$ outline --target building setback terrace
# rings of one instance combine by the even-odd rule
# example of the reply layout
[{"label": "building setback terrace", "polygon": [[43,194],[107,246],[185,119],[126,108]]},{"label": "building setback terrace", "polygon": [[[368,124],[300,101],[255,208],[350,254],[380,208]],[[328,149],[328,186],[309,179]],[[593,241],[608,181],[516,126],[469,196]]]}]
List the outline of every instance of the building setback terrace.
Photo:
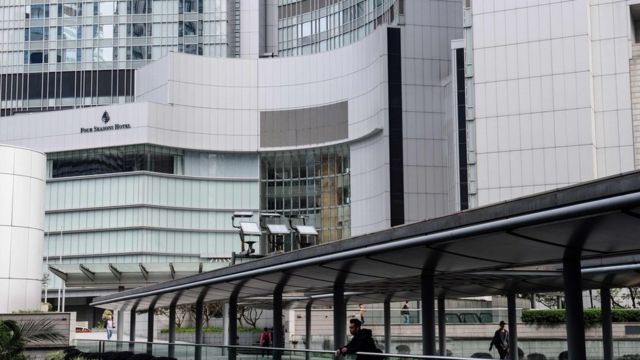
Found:
[{"label": "building setback terrace", "polygon": [[[304,304],[309,318],[311,306],[332,305],[334,314],[334,339],[346,339],[346,302],[385,303],[385,346],[390,342],[389,308],[391,300],[422,299],[423,355],[436,355],[435,303],[437,298],[439,353],[445,355],[444,298],[501,294],[508,297],[511,354],[517,352],[517,334],[515,310],[515,295],[521,293],[563,291],[566,299],[568,359],[586,359],[582,297],[581,292],[587,289],[601,289],[606,294],[610,288],[638,286],[640,279],[638,275],[640,254],[640,172],[636,171],[570,187],[402,226],[341,241],[298,250],[179,279],[97,298],[92,305],[106,308],[138,311],[163,307],[170,307],[170,344],[175,338],[175,305],[196,303],[196,344],[202,344],[202,311],[204,302],[223,301],[228,304],[225,316],[235,319],[238,303],[255,303],[273,307],[274,314],[274,347],[284,347],[281,317],[283,308]],[[603,302],[603,327],[604,359],[612,359],[610,304]],[[236,322],[230,321],[227,328],[227,345],[236,345]],[[153,315],[148,326],[153,330]],[[307,337],[311,329],[307,320]]]}]

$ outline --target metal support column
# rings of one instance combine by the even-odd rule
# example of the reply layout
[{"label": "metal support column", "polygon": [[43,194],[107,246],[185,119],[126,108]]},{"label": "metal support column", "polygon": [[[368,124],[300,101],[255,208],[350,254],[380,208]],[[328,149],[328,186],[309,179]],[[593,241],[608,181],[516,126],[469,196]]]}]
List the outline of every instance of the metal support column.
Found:
[{"label": "metal support column", "polygon": [[123,339],[124,341],[124,309],[120,309],[117,313],[116,332],[116,336],[117,344],[116,346],[118,350],[121,350]]},{"label": "metal support column", "polygon": [[134,343],[136,339],[136,314],[137,304],[131,308],[130,313],[130,327],[129,342],[130,340],[129,347],[129,351],[133,351],[134,347]]},{"label": "metal support column", "polygon": [[169,307],[169,316],[168,343],[169,341],[168,350],[168,357],[175,357],[175,349],[176,327],[176,313],[177,303],[180,295],[179,294],[174,297]]},{"label": "metal support column", "polygon": [[147,312],[147,354],[151,355],[153,352],[154,330],[154,324],[155,306],[157,298],[150,303]]},{"label": "metal support column", "polygon": [[428,272],[424,272],[422,275],[421,295],[422,299],[422,331],[423,335],[422,339],[423,355],[436,355],[435,342],[435,320],[434,316],[435,308],[435,303],[434,278],[432,273]]},{"label": "metal support column", "polygon": [[444,296],[439,296],[437,300],[438,314],[438,332],[439,354],[441,356],[446,356],[446,329],[445,306],[445,300]]},{"label": "metal support column", "polygon": [[585,329],[583,313],[582,290],[581,285],[582,281],[580,256],[575,254],[569,255],[566,254],[563,260],[563,271],[566,317],[567,340],[569,360],[582,360],[586,359],[586,350],[584,329]]},{"label": "metal support column", "polygon": [[[227,312],[228,322],[228,345],[237,345],[237,318],[238,296],[238,291],[234,291],[229,299]],[[236,360],[236,352],[234,348],[230,348],[228,354],[228,360]]]},{"label": "metal support column", "polygon": [[384,299],[384,353],[390,353],[390,349],[391,345],[390,346],[391,332],[391,311],[390,309],[391,297],[389,296]]},{"label": "metal support column", "polygon": [[[283,304],[282,300],[283,286],[279,285],[275,287],[273,294],[273,347],[278,348],[284,348],[284,334],[283,317],[283,313],[282,308]],[[282,352],[276,349],[273,354],[273,360],[281,360]]]},{"label": "metal support column", "polygon": [[[311,349],[311,342],[312,338],[311,329],[311,322],[312,308],[313,300],[310,300],[307,304],[305,308],[305,349],[307,350]],[[305,352],[305,360],[309,360],[310,356],[310,352]]]},{"label": "metal support column", "polygon": [[509,343],[509,349],[510,359],[517,359],[518,350],[517,333],[517,325],[516,302],[516,295],[512,293],[507,295],[508,315],[508,321]]},{"label": "metal support column", "polygon": [[604,360],[613,360],[613,351],[612,328],[611,302],[610,289],[603,287],[600,292],[601,298],[602,329],[603,339],[603,350]]},{"label": "metal support column", "polygon": [[199,297],[196,302],[195,305],[195,357],[196,360],[200,360],[202,351],[201,344],[203,344],[204,338],[203,340],[204,335],[203,326],[204,310],[204,306],[203,297]]},{"label": "metal support column", "polygon": [[334,283],[333,294],[333,309],[334,327],[333,331],[334,339],[334,344],[333,348],[337,349],[339,347],[345,345],[346,335],[346,303],[344,295],[344,281],[337,281]]}]

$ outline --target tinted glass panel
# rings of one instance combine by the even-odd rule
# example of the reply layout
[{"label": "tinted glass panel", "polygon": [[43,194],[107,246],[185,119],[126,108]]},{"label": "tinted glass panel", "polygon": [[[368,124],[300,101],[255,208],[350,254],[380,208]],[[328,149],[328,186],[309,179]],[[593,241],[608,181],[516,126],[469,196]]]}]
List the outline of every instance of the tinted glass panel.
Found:
[{"label": "tinted glass panel", "polygon": [[49,16],[49,5],[47,4],[33,4],[35,5],[31,5],[30,12],[31,10],[30,17],[34,19],[44,18],[48,18]]},{"label": "tinted glass panel", "polygon": [[81,152],[48,153],[48,159],[52,161],[52,178],[101,174],[138,171],[150,171],[164,173],[174,173],[174,164],[183,160],[182,150],[161,147],[150,145],[136,145],[130,146],[85,150]]}]

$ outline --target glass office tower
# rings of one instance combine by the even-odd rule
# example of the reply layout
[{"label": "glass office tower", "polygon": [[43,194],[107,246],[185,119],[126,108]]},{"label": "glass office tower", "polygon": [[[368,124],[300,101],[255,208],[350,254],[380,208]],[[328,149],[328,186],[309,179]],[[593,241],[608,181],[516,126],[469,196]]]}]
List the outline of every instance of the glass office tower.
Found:
[{"label": "glass office tower", "polygon": [[9,0],[0,2],[0,116],[23,112],[43,111],[131,102],[134,96],[134,70],[171,52],[181,52],[207,56],[224,57],[229,56],[227,10],[228,0],[121,0],[115,1]]}]

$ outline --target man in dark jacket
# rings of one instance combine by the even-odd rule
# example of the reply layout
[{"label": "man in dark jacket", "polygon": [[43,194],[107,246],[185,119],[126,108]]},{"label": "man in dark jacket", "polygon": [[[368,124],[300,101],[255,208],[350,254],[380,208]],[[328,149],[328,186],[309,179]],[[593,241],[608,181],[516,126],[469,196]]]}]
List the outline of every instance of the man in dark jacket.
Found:
[{"label": "man in dark jacket", "polygon": [[505,328],[505,321],[500,321],[499,325],[499,329],[495,332],[490,345],[489,351],[491,351],[492,347],[495,346],[499,353],[500,359],[505,359],[508,354],[509,342],[509,336],[508,332]]},{"label": "man in dark jacket", "polygon": [[[337,349],[336,352],[336,356],[347,354],[353,354],[359,352],[379,352],[372,337],[372,333],[370,329],[361,329],[362,322],[357,319],[350,319],[349,330],[353,337],[350,342],[346,345]],[[381,357],[370,355],[357,355],[356,360],[380,360]]]}]

